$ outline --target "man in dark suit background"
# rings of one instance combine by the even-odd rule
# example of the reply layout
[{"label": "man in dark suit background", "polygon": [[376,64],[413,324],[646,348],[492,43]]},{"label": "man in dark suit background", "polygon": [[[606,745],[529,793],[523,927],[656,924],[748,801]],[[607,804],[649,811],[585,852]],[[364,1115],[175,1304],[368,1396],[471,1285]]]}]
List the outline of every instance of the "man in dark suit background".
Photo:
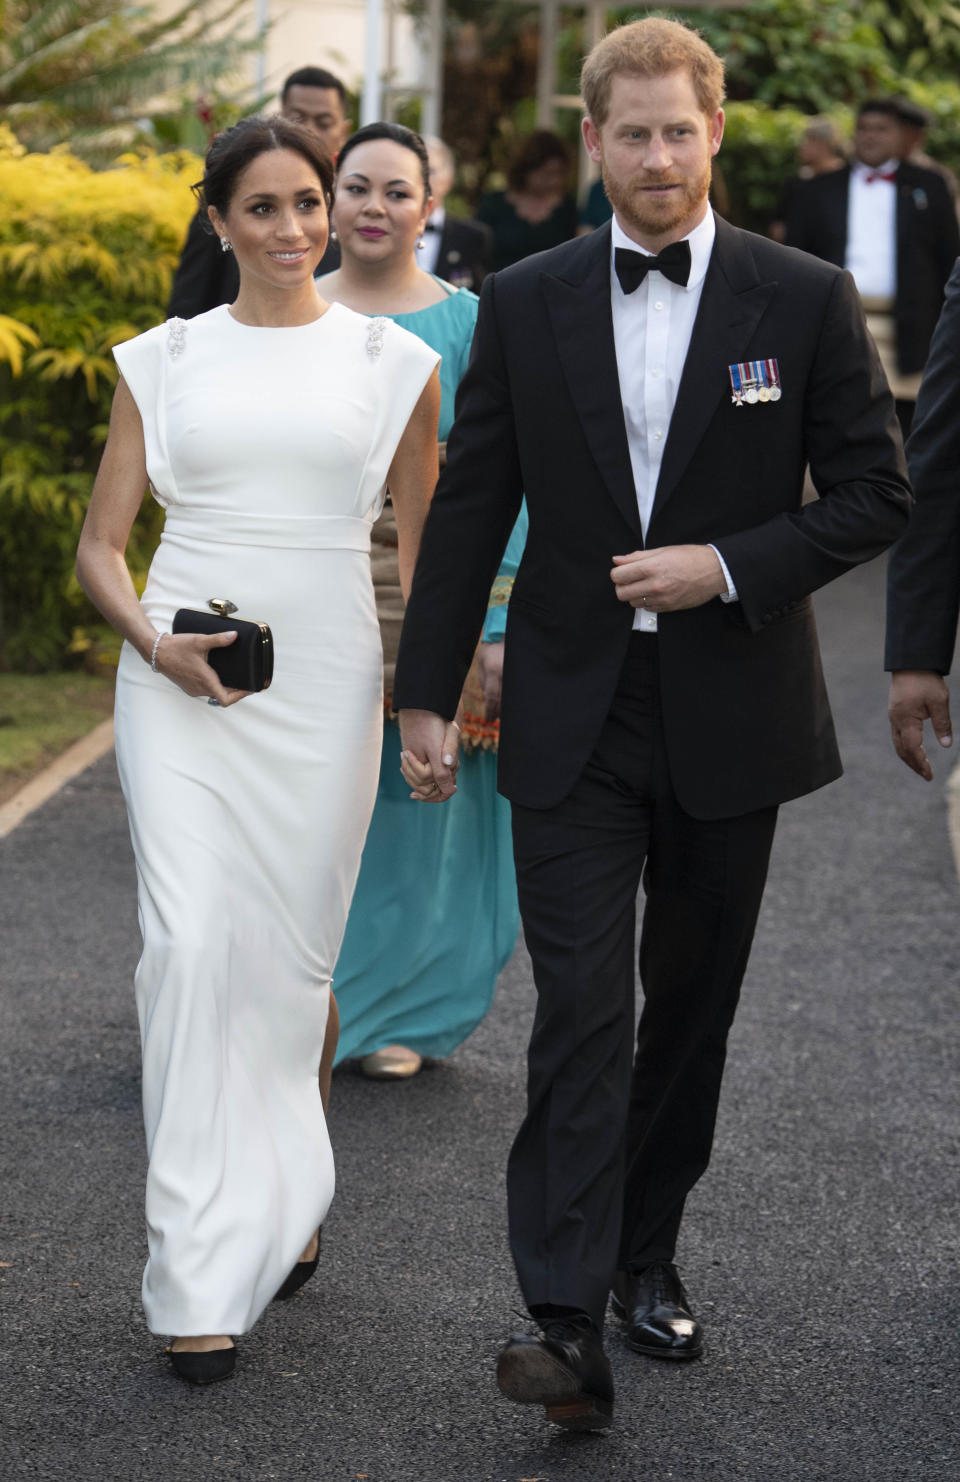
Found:
[{"label": "man in dark suit background", "polygon": [[908,530],[892,551],[889,562],[885,667],[892,672],[889,701],[889,715],[895,749],[905,763],[926,780],[932,780],[933,770],[924,747],[923,727],[928,720],[941,747],[953,744],[947,679],[952,664],[960,605],[960,260],[948,280],[944,307],[936,330],[918,398],[914,427],[906,452],[916,503]]},{"label": "man in dark suit background", "polygon": [[950,194],[941,175],[899,157],[903,146],[900,107],[895,100],[879,99],[866,102],[859,110],[853,142],[854,158],[850,165],[807,181],[793,196],[787,221],[786,242],[847,269],[853,274],[894,395],[905,435],[909,427],[920,379],[942,304],[944,286],[960,249],[960,233]]},{"label": "man in dark suit background", "polygon": [[[905,528],[909,499],[894,408],[849,274],[731,227],[707,209],[712,160],[722,141],[723,64],[694,31],[653,17],[618,29],[593,49],[583,68],[584,136],[616,213],[608,226],[487,278],[445,469],[429,516],[403,632],[394,692],[404,738],[404,772],[418,799],[440,802],[455,791],[452,722],[498,563],[525,493],[531,530],[510,603],[501,713],[500,790],[511,800],[521,909],[539,997],[528,1057],[528,1110],[509,1157],[508,1196],[512,1252],[526,1303],[542,1331],[510,1339],[498,1359],[498,1385],[513,1400],[543,1404],[554,1422],[583,1430],[610,1424],[614,1392],[601,1334],[610,1287],[631,1348],[661,1358],[695,1358],[702,1339],[673,1260],[685,1198],[708,1164],[727,1042],[760,906],[778,804],[834,780],[841,771],[819,659],[810,592],[885,548]],[[647,891],[640,956],[644,1003],[633,1057],[635,910],[641,877]],[[820,499],[802,504],[808,459]]]},{"label": "man in dark suit background", "polygon": [[490,266],[493,244],[490,230],[484,223],[450,216],[446,211],[445,200],[454,182],[455,164],[453,153],[443,140],[431,136],[424,139],[428,153],[432,197],[435,203],[417,251],[418,266],[457,286],[478,292]]},{"label": "man in dark suit background", "polygon": [[[173,282],[166,316],[189,318],[235,299],[240,284],[233,254],[221,250],[219,240],[210,228],[205,212],[198,211],[192,220]],[[281,94],[279,113],[282,117],[310,128],[320,138],[333,159],[350,132],[351,122],[347,113],[347,96],[343,82],[325,69],[309,66],[297,70],[286,79]],[[318,277],[339,267],[339,249],[332,239],[317,270]]]}]

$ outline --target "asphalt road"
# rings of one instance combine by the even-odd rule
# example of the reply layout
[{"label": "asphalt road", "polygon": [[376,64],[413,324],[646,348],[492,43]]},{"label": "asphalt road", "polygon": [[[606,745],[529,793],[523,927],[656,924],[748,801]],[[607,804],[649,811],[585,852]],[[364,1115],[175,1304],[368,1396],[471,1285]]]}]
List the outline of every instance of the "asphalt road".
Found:
[{"label": "asphalt road", "polygon": [[528,962],[520,948],[503,976],[491,1016],[450,1060],[401,1087],[367,1083],[348,1068],[336,1074],[331,1122],[340,1179],[317,1278],[292,1302],[270,1310],[243,1343],[236,1378],[204,1391],[175,1380],[140,1315],[143,1157],[132,977],[138,946],[133,870],[112,756],[90,769],[0,844],[0,1407],[0,1482],[221,1478],[248,1482],[712,1482],[954,1482],[960,1473],[956,1200],[958,1167],[957,1016],[960,904],[946,829],[943,764],[932,787],[909,775],[889,752],[879,663],[883,572],[873,566],[837,584],[818,601],[827,667],[847,768],[845,780],[784,810],[757,941],[733,1037],[713,1166],[690,1202],[680,1260],[706,1331],[704,1360],[678,1368],[630,1355],[615,1324],[607,1330],[618,1390],[616,1428],[601,1437],[567,1435],[500,1399],[491,1381],[494,1356],[520,1305],[505,1240],[503,1168],[522,1100],[523,1050],[533,1001]]}]

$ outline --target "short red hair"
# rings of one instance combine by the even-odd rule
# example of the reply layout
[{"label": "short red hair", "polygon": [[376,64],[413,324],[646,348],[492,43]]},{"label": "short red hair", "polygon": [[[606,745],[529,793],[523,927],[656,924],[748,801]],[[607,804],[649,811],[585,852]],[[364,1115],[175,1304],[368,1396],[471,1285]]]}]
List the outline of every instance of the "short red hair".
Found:
[{"label": "short red hair", "polygon": [[617,28],[597,44],[585,59],[581,73],[581,93],[587,113],[598,128],[607,120],[613,78],[618,74],[645,78],[659,78],[678,71],[686,71],[690,76],[700,108],[712,118],[722,105],[725,92],[724,63],[697,31],[681,23],[655,17],[649,17]]}]

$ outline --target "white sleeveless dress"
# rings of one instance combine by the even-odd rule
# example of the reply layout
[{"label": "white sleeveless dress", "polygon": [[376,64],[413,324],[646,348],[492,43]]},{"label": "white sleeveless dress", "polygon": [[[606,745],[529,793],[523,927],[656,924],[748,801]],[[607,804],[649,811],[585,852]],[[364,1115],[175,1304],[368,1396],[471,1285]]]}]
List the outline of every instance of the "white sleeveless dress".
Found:
[{"label": "white sleeveless dress", "polygon": [[262,328],[239,324],[224,305],[190,321],[172,321],[115,348],[116,359],[141,413],[151,488],[167,513],[141,605],[159,631],[168,631],[179,606],[205,610],[207,598],[228,597],[241,617],[271,624],[276,667],[272,687],[224,710],[187,696],[125,644],[119,667],[116,704],[117,756],[136,858],[143,952],[135,978],[143,1051],[143,1102],[149,1161],[146,1201],[149,1256],[142,1284],[149,1329],[161,1334],[244,1333],[258,1317],[325,1216],[334,1190],[333,1160],[316,1082],[333,976],[376,792],[382,732],[381,648],[369,566],[370,528],[381,507],[386,475],[407,422],[439,356],[391,321],[370,320],[335,304],[317,321],[300,327]]}]

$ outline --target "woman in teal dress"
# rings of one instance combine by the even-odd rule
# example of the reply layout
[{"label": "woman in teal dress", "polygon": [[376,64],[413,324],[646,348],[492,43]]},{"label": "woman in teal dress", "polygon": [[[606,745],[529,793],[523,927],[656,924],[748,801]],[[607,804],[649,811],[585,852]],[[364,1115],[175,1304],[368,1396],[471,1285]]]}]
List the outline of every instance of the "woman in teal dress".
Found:
[{"label": "woman in teal dress", "polygon": [[[401,775],[399,729],[394,719],[386,725],[378,794],[334,982],[341,1020],[337,1061],[358,1056],[367,1075],[392,1080],[416,1073],[424,1056],[445,1057],[472,1031],[490,1006],[497,977],[515,946],[519,924],[508,804],[496,792],[496,725],[484,720],[483,681],[496,685],[495,647],[503,643],[507,600],[526,536],[525,509],[513,532],[491,598],[477,673],[468,681],[460,722],[463,751],[455,800],[444,809],[414,805]],[[418,269],[415,245],[431,208],[426,151],[419,136],[397,124],[373,124],[352,135],[340,153],[333,221],[341,247],[342,267],[318,282],[323,297],[365,314],[391,318],[441,353],[440,453],[453,421],[455,392],[468,360],[477,311],[477,297]],[[397,582],[395,529],[389,507],[374,529],[373,570],[384,647],[385,701],[388,717],[402,606]]]}]

